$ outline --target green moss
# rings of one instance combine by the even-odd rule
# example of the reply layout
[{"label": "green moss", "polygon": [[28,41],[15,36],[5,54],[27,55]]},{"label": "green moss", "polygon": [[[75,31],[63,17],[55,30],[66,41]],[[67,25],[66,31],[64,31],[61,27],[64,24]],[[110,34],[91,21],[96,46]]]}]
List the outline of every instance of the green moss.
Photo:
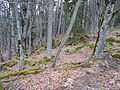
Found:
[{"label": "green moss", "polygon": [[26,56],[22,59],[28,59],[28,56]]},{"label": "green moss", "polygon": [[0,90],[2,90],[2,81],[0,79]]},{"label": "green moss", "polygon": [[81,36],[80,38],[80,42],[83,41],[81,42],[87,43],[88,39],[87,37]]},{"label": "green moss", "polygon": [[71,51],[69,50],[71,49],[67,49],[63,51],[68,52]]},{"label": "green moss", "polygon": [[19,75],[23,75],[30,74],[38,72],[42,71],[41,70],[41,68],[39,66],[38,68],[34,68],[21,71],[18,71],[6,74],[2,75],[0,75],[0,79],[12,76]]},{"label": "green moss", "polygon": [[111,56],[114,58],[116,58],[120,59],[120,54],[112,54]]},{"label": "green moss", "polygon": [[32,54],[29,54],[29,56],[32,56]]},{"label": "green moss", "polygon": [[68,73],[67,77],[69,78],[71,76],[72,72],[70,71],[68,71]]},{"label": "green moss", "polygon": [[[52,59],[48,59],[47,56],[44,56],[42,61],[41,59],[39,62],[39,64],[46,64],[48,62],[52,62],[54,60]],[[53,58],[54,58],[54,56],[50,57]]]},{"label": "green moss", "polygon": [[104,44],[104,52],[105,52],[109,51],[110,47],[110,46],[106,41]]},{"label": "green moss", "polygon": [[81,45],[80,47],[76,47],[75,49],[75,53],[76,52],[85,47],[87,45]]},{"label": "green moss", "polygon": [[72,69],[71,66],[65,66],[62,68],[58,68],[58,70],[68,70]]},{"label": "green moss", "polygon": [[33,60],[31,64],[29,65],[31,66],[35,66],[35,65],[38,61],[37,60]]},{"label": "green moss", "polygon": [[113,46],[113,42],[108,42],[109,45]]},{"label": "green moss", "polygon": [[119,43],[120,43],[120,40],[118,39],[114,42]]},{"label": "green moss", "polygon": [[19,60],[20,60],[20,57],[15,56],[16,59]]},{"label": "green moss", "polygon": [[[51,58],[52,59],[55,57],[55,55],[52,55]],[[51,60],[51,62],[52,61],[54,60]]]},{"label": "green moss", "polygon": [[91,49],[93,49],[95,46],[93,43],[91,44],[86,44],[87,47]]},{"label": "green moss", "polygon": [[24,66],[30,63],[29,62],[28,60],[27,60],[23,60],[23,62]]},{"label": "green moss", "polygon": [[7,62],[5,66],[10,67],[15,66],[13,65],[17,64],[16,60],[11,60],[13,61],[9,61],[8,64]]},{"label": "green moss", "polygon": [[120,53],[120,49],[119,48],[116,52]]},{"label": "green moss", "polygon": [[120,34],[118,33],[116,33],[116,37],[120,37]]},{"label": "green moss", "polygon": [[96,63],[90,63],[90,65],[94,65]]},{"label": "green moss", "polygon": [[116,41],[113,37],[111,37],[105,40],[108,42],[115,42]]},{"label": "green moss", "polygon": [[39,63],[40,64],[45,64],[45,61],[44,60],[40,60]]},{"label": "green moss", "polygon": [[41,47],[43,48],[47,48],[47,44],[45,43],[44,45],[43,43]]}]

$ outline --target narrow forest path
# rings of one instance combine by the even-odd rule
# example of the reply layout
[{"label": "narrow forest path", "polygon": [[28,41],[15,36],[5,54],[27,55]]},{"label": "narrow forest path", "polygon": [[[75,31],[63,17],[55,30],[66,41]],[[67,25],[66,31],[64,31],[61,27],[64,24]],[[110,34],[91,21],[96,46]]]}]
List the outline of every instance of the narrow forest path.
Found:
[{"label": "narrow forest path", "polygon": [[[52,62],[48,62],[40,65],[38,62],[34,65],[36,66],[30,66],[27,64],[26,63],[25,69],[38,67],[39,66],[45,69],[40,72],[35,74],[33,74],[25,75],[19,79],[10,82],[4,83],[3,84],[4,89],[7,90],[11,87],[14,90],[120,90],[120,68],[113,68],[103,64],[105,63],[94,62],[93,61],[89,67],[85,67],[71,68],[71,65],[80,63],[85,62],[89,59],[93,51],[93,49],[90,45],[95,43],[95,39],[93,35],[91,35],[91,37],[87,43],[86,46],[84,43],[80,43],[74,46],[64,46],[57,63],[56,68],[51,68]],[[120,30],[116,30],[114,31],[109,33],[108,37],[107,38],[113,37],[116,41],[112,42],[109,41],[109,39],[107,39],[109,43],[110,44],[105,44],[105,48],[104,52],[112,51],[108,54],[105,57],[106,53],[103,54],[103,58],[104,60],[113,62],[113,61],[117,60],[116,63],[120,62],[119,59],[114,58],[110,56],[111,57],[107,58],[109,55],[110,54],[116,53],[116,49],[117,50],[119,51],[117,53],[120,54]],[[40,61],[46,55],[44,51],[38,55],[34,54],[34,55],[27,59],[28,61],[29,59],[30,63],[35,60]],[[6,71],[6,72],[2,70],[0,73],[0,75],[1,75],[15,71],[18,71],[19,65],[19,63],[9,68],[12,71]],[[80,49],[77,51],[75,51],[75,48],[82,46],[80,45],[85,45],[84,47]],[[53,54],[54,56],[57,50],[58,49],[53,49]],[[114,45],[110,45],[111,42]]]}]

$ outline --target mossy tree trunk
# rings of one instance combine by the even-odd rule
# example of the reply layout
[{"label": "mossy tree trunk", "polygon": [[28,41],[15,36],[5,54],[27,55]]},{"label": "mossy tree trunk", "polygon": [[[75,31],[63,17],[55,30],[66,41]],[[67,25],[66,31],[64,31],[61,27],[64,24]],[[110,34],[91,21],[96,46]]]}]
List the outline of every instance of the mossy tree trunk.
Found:
[{"label": "mossy tree trunk", "polygon": [[105,10],[103,15],[105,16],[102,17],[102,21],[99,27],[98,34],[98,36],[95,48],[93,53],[93,57],[98,59],[102,58],[102,51],[104,47],[104,43],[106,39],[107,33],[109,29],[110,25],[109,27],[109,21],[111,20],[113,12],[114,6],[115,1],[114,4],[112,1],[108,0],[107,0]]}]

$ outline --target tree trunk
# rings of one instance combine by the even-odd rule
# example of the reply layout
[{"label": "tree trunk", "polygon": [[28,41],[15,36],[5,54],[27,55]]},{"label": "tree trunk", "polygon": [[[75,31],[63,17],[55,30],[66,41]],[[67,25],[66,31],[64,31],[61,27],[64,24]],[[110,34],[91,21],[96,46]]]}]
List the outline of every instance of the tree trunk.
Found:
[{"label": "tree trunk", "polygon": [[2,54],[0,49],[0,62],[4,61],[3,60]]},{"label": "tree trunk", "polygon": [[33,20],[33,18],[31,18],[30,23],[30,25],[28,29],[29,33],[29,54],[31,54],[31,31]]},{"label": "tree trunk", "polygon": [[107,34],[109,27],[109,22],[112,16],[113,11],[114,7],[114,4],[111,2],[110,2],[106,5],[106,9],[103,19],[104,17],[103,22],[99,30],[98,35],[98,39],[96,43],[95,49],[93,54],[94,56],[93,57],[98,59],[102,58],[102,51],[104,47],[104,43],[106,39]]},{"label": "tree trunk", "polygon": [[10,31],[11,33],[10,26],[9,13],[8,11],[8,31],[7,36],[8,34],[7,38],[8,46],[8,58],[10,61],[11,57],[11,36]]},{"label": "tree trunk", "polygon": [[20,22],[19,18],[21,17],[19,17],[18,8],[17,7],[19,6],[15,5],[16,6],[15,9],[16,21],[17,25],[18,37],[18,42],[17,40],[18,46],[18,52],[20,56],[20,70],[23,70],[23,54],[22,41],[22,36],[21,38],[22,31]]},{"label": "tree trunk", "polygon": [[63,0],[61,0],[61,7],[60,5],[61,8],[59,21],[58,30],[58,38],[60,34],[61,24],[62,20],[63,8]]},{"label": "tree trunk", "polygon": [[80,5],[82,1],[80,0],[78,0],[78,2],[76,4],[72,17],[69,25],[65,34],[61,43],[59,47],[56,55],[54,61],[53,67],[55,67],[56,63],[56,62],[58,59],[58,57],[67,39],[72,28],[77,15],[78,10]]},{"label": "tree trunk", "polygon": [[49,0],[49,5],[48,18],[48,26],[47,39],[47,57],[50,58],[51,58],[52,52],[52,28],[53,16],[52,18],[53,14],[52,16],[53,12],[53,0]]}]

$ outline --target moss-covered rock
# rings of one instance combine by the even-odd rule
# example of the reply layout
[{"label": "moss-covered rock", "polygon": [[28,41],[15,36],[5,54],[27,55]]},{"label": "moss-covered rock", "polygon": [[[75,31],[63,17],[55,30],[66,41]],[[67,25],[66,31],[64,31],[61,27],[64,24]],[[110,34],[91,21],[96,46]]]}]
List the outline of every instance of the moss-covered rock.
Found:
[{"label": "moss-covered rock", "polygon": [[35,66],[35,65],[38,61],[37,60],[33,60],[31,64],[29,65],[31,66]]},{"label": "moss-covered rock", "polygon": [[10,67],[15,66],[13,65],[17,64],[17,61],[16,60],[12,60],[8,62],[8,64],[7,62],[5,66]]}]

